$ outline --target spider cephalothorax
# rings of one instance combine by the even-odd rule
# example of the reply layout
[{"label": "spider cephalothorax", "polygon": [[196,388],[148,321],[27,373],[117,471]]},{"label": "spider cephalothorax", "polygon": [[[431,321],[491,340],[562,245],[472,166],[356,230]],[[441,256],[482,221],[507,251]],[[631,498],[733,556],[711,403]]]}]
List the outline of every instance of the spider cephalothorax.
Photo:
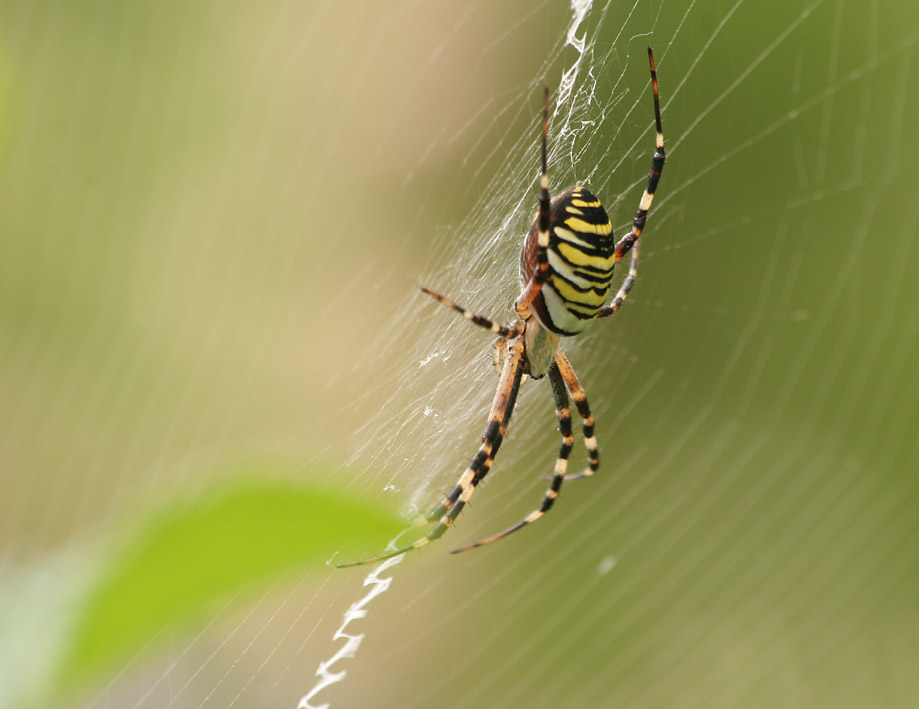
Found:
[{"label": "spider cephalothorax", "polygon": [[[372,558],[338,565],[353,566],[395,557],[439,538],[453,523],[491,467],[504,438],[524,374],[536,379],[548,375],[554,396],[562,441],[550,485],[540,506],[516,524],[495,535],[453,551],[460,552],[502,539],[545,514],[552,506],[564,481],[589,476],[598,470],[599,457],[593,419],[584,390],[559,345],[560,337],[580,334],[593,319],[606,317],[617,312],[633,287],[637,275],[638,243],[664,166],[665,156],[656,73],[652,49],[648,47],[654,105],[656,148],[649,177],[629,233],[617,241],[613,235],[611,223],[599,200],[585,187],[574,187],[550,199],[547,163],[547,149],[549,90],[546,86],[542,125],[542,166],[538,215],[525,239],[519,266],[523,288],[514,305],[518,320],[507,327],[472,312],[427,289],[421,289],[474,323],[497,334],[496,362],[500,368],[500,378],[480,448],[456,484],[426,519],[434,525],[428,534],[409,545]],[[569,392],[583,421],[583,433],[589,466],[579,474],[567,475],[568,460],[573,444]],[[611,286],[614,266],[628,253],[632,253],[629,272],[612,301],[606,304]]]}]

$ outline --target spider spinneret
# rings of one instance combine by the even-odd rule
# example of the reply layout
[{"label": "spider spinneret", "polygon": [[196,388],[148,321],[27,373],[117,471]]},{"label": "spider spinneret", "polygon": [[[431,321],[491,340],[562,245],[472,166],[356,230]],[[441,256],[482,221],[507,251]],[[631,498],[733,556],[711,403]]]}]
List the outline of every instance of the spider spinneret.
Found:
[{"label": "spider spinneret", "polygon": [[[563,482],[593,475],[599,467],[599,455],[592,416],[585,392],[559,344],[561,337],[580,334],[592,320],[616,314],[633,287],[637,276],[638,240],[644,228],[665,161],[657,77],[651,46],[648,50],[654,106],[656,141],[651,170],[630,232],[617,241],[612,233],[612,226],[602,204],[586,187],[576,186],[550,199],[547,157],[549,91],[546,85],[542,124],[542,156],[538,215],[525,239],[520,261],[520,273],[523,289],[514,304],[518,319],[508,327],[476,314],[425,287],[422,291],[464,316],[473,323],[498,334],[499,360],[503,359],[500,378],[480,448],[452,490],[425,519],[434,525],[429,533],[409,545],[378,556],[335,566],[346,567],[378,562],[417,549],[441,537],[454,522],[492,466],[505,435],[524,374],[536,379],[548,376],[553,393],[562,440],[550,484],[539,507],[516,524],[492,536],[452,551],[457,553],[498,541],[543,516],[553,506]],[[568,474],[568,459],[574,443],[572,430],[569,393],[582,420],[583,435],[589,465],[579,474]],[[631,252],[630,270],[612,301],[607,304],[615,264]]]}]

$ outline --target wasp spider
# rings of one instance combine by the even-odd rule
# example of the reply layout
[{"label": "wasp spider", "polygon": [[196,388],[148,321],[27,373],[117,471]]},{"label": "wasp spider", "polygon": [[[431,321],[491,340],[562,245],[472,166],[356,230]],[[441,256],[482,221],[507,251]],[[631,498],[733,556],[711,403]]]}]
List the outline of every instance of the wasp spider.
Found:
[{"label": "wasp spider", "polygon": [[[339,564],[340,568],[381,561],[421,547],[441,537],[453,523],[491,468],[505,434],[524,374],[536,380],[548,375],[554,396],[562,441],[549,487],[539,507],[516,524],[495,535],[452,551],[457,553],[498,541],[543,516],[553,505],[564,481],[593,475],[600,466],[594,422],[583,387],[559,345],[560,337],[580,334],[593,319],[607,317],[617,312],[633,287],[637,276],[638,244],[665,161],[657,79],[652,50],[648,47],[656,131],[656,147],[648,180],[630,232],[616,242],[609,219],[599,200],[586,187],[576,186],[550,199],[546,152],[549,96],[546,86],[542,125],[542,167],[538,215],[525,239],[520,261],[520,272],[523,288],[514,305],[519,320],[507,327],[472,312],[423,287],[425,293],[463,315],[473,323],[497,334],[498,360],[504,362],[481,446],[455,486],[426,519],[434,526],[428,534],[409,545],[369,559]],[[574,443],[570,413],[569,392],[583,421],[583,434],[588,456],[588,467],[578,474],[568,475],[568,458]],[[607,304],[615,264],[631,251],[630,271],[612,301]]]}]

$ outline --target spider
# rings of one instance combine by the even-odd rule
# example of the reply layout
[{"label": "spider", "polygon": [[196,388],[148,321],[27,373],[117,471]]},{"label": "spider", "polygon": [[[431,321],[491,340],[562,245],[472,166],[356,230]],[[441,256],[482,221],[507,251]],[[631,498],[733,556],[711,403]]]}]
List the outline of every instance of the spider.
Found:
[{"label": "spider", "polygon": [[[501,445],[524,377],[539,379],[548,375],[554,398],[562,440],[550,484],[539,507],[516,524],[499,533],[453,551],[457,553],[496,542],[542,517],[552,508],[564,481],[592,476],[599,467],[598,445],[594,433],[595,422],[584,390],[559,344],[561,337],[581,333],[591,320],[616,314],[637,280],[638,242],[646,221],[665,161],[658,86],[653,53],[648,46],[656,135],[656,148],[649,177],[630,231],[616,243],[608,216],[600,202],[585,186],[575,186],[550,199],[547,160],[549,89],[546,85],[542,122],[542,141],[539,213],[525,238],[520,261],[520,274],[523,288],[514,305],[518,320],[507,327],[479,315],[424,287],[423,292],[464,316],[473,323],[498,335],[496,352],[501,374],[480,448],[455,486],[424,520],[434,525],[428,534],[408,545],[372,558],[336,564],[340,568],[383,561],[421,547],[441,537],[454,522],[492,466]],[[574,443],[569,402],[569,392],[583,421],[583,434],[589,465],[579,474],[568,474],[568,459]],[[610,304],[605,305],[611,286],[614,265],[631,251],[630,271]]]}]

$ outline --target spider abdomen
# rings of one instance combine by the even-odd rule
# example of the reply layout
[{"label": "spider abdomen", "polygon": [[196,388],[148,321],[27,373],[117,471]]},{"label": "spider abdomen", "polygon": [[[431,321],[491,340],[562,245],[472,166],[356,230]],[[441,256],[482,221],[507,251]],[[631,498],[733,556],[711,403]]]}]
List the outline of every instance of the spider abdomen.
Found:
[{"label": "spider abdomen", "polygon": [[[557,335],[570,336],[583,331],[608,299],[612,280],[616,245],[608,215],[600,202],[587,188],[578,186],[565,191],[551,201],[550,240],[548,252],[549,276],[531,306],[537,318],[544,327]],[[525,240],[521,261],[521,277],[525,284],[537,267],[538,221],[533,224]]]}]

